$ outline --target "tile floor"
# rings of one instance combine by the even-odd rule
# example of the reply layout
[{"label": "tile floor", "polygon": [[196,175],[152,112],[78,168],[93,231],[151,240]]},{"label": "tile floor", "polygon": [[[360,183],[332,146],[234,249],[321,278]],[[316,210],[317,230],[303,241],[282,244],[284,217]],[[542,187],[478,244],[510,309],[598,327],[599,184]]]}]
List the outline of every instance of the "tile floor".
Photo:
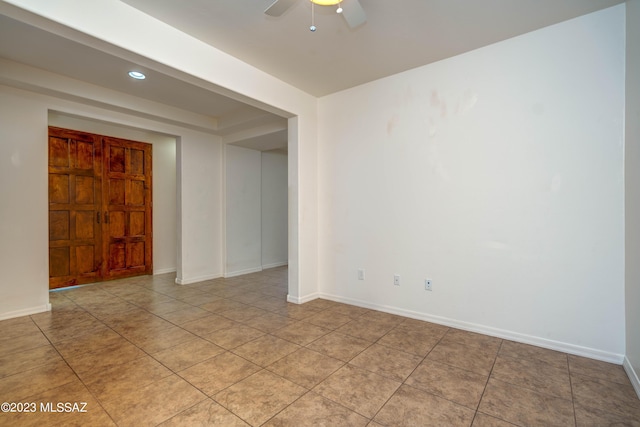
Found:
[{"label": "tile floor", "polygon": [[[36,413],[0,413],[0,425],[36,426],[196,426],[201,425],[250,426],[571,426],[640,425],[640,403],[622,367],[451,328],[325,300],[298,305],[286,303],[286,268],[275,268],[261,273],[182,286],[174,284],[174,275],[145,276],[51,293],[53,311],[0,322],[0,402],[35,403]],[[45,412],[40,405],[86,402],[86,412]]]}]

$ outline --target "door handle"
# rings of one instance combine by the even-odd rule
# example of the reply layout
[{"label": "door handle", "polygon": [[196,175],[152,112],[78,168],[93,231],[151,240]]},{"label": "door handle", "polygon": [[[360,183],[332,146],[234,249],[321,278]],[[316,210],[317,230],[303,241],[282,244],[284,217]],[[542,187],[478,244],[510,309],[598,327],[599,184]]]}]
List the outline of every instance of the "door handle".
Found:
[{"label": "door handle", "polygon": [[109,215],[108,211],[105,211],[104,220],[105,224],[108,224],[109,222]]},{"label": "door handle", "polygon": [[97,223],[100,224],[100,216],[101,214],[98,210],[97,215]]}]

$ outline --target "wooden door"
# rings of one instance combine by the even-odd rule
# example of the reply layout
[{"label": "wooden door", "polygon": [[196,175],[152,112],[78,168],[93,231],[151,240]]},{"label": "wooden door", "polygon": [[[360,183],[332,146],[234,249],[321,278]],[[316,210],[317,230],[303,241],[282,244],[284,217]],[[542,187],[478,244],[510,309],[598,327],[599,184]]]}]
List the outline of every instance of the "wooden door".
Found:
[{"label": "wooden door", "polygon": [[143,274],[152,274],[152,153],[150,144],[49,127],[49,243],[50,289]]},{"label": "wooden door", "polygon": [[49,255],[50,288],[56,288],[94,282],[100,279],[102,266],[102,236],[100,220],[101,192],[101,140],[95,136],[50,127],[49,134]]},{"label": "wooden door", "polygon": [[104,163],[104,189],[103,202],[106,222],[103,233],[105,243],[105,257],[108,261],[106,265],[105,278],[110,279],[152,273],[152,202],[151,198],[152,172],[151,164],[152,152],[150,144],[105,137],[103,141]]}]

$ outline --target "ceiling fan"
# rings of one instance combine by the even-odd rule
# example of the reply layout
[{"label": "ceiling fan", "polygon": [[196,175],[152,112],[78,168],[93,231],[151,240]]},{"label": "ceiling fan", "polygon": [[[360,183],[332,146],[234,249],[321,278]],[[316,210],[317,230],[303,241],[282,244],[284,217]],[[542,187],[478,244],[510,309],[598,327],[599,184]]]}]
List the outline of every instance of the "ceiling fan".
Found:
[{"label": "ceiling fan", "polygon": [[[306,0],[311,1],[314,5],[327,6],[331,6],[338,5],[337,12],[342,14],[350,28],[355,28],[366,22],[366,15],[358,0]],[[265,14],[276,17],[281,15],[299,0],[276,0],[265,10]],[[312,24],[311,31],[315,31],[315,25]]]}]

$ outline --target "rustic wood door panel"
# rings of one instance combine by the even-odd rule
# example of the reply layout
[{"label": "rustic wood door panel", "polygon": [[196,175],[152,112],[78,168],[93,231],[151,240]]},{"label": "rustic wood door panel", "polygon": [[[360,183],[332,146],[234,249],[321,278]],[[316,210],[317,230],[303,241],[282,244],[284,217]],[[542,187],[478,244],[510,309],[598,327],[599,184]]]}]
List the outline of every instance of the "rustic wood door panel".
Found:
[{"label": "rustic wood door panel", "polygon": [[49,240],[50,288],[55,288],[136,275],[152,273],[151,144],[141,143],[50,127],[49,132]]},{"label": "rustic wood door panel", "polygon": [[105,195],[104,205],[107,212],[108,224],[103,238],[109,243],[105,253],[108,258],[106,276],[110,278],[125,277],[142,274],[152,274],[152,211],[151,195],[152,175],[151,162],[152,156],[151,145],[148,144],[104,137],[103,142],[104,154],[104,184],[108,189]]},{"label": "rustic wood door panel", "polygon": [[98,218],[100,214],[99,203],[102,197],[101,160],[101,141],[94,136],[50,127],[49,134],[49,249],[50,287],[55,288],[93,282],[101,279],[102,259],[102,235]]}]

